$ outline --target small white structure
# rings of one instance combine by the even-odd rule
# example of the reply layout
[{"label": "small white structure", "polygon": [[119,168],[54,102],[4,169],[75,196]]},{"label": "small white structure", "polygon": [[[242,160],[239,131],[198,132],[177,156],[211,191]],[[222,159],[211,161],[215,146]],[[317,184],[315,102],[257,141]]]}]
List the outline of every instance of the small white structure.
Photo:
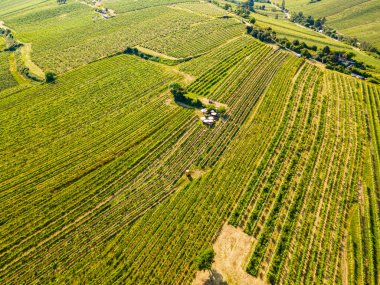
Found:
[{"label": "small white structure", "polygon": [[201,109],[201,111],[203,114],[207,114],[207,112],[208,114],[207,109]]},{"label": "small white structure", "polygon": [[203,123],[207,125],[211,126],[215,123],[214,118],[210,116],[211,117],[201,117],[202,124]]},{"label": "small white structure", "polygon": [[366,79],[362,76],[354,73],[351,73],[351,76],[356,78],[359,79],[363,80]]}]

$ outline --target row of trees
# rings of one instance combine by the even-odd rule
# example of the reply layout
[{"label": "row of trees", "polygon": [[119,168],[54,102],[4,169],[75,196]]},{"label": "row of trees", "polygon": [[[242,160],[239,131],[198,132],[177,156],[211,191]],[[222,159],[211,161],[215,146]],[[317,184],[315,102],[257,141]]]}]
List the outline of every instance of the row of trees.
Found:
[{"label": "row of trees", "polygon": [[380,51],[371,44],[365,41],[361,42],[355,37],[349,37],[338,33],[335,29],[331,28],[326,25],[326,17],[318,18],[314,18],[311,16],[306,16],[301,12],[297,13],[292,13],[290,20],[293,22],[301,24],[305,26],[314,30],[321,31],[325,34],[334,39],[344,42],[348,44],[359,48],[363,50],[375,53],[380,55]]},{"label": "row of trees", "polygon": [[191,98],[186,95],[187,93],[185,89],[179,84],[178,83],[174,83],[169,86],[170,91],[174,97],[174,101],[176,102],[183,103],[187,105],[192,106],[197,108],[201,108],[203,106],[201,101],[199,99],[195,98]]},{"label": "row of trees", "polygon": [[324,63],[328,69],[331,69],[348,74],[353,73],[366,77],[371,77],[371,75],[364,71],[367,67],[363,63],[353,59],[355,53],[343,51],[332,51],[328,46],[318,49],[316,45],[310,46],[305,43],[298,40],[291,41],[286,38],[277,38],[277,34],[269,27],[264,29],[262,28],[251,26],[247,26],[247,33],[260,40],[267,43],[277,43],[282,47],[290,50],[306,58],[312,59]]},{"label": "row of trees", "polygon": [[4,37],[6,46],[5,50],[8,51],[15,51],[15,50],[23,45],[22,43],[15,39],[11,31],[12,30],[10,30],[6,28],[0,28],[0,37]]},{"label": "row of trees", "polygon": [[[276,40],[277,36],[275,31],[274,31],[269,27],[264,29],[257,27],[252,26],[248,26],[246,27],[247,33],[260,40],[261,41],[268,43],[274,43]],[[253,23],[255,22],[254,20]]]},{"label": "row of trees", "polygon": [[298,13],[292,13],[290,19],[290,21],[301,24],[307,27],[314,29],[314,30],[318,30],[322,29],[326,22],[326,18],[325,17],[319,18],[314,19],[312,16],[305,16],[302,11]]}]

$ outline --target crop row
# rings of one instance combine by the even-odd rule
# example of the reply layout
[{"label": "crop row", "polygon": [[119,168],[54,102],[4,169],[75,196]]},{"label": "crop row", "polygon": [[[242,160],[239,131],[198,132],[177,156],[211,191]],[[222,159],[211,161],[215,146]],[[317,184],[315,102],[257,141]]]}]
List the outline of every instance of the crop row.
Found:
[{"label": "crop row", "polygon": [[[330,248],[338,242],[331,242],[331,235],[336,236],[332,240],[336,239],[341,241],[342,237],[341,229],[337,228],[331,231],[331,224],[338,224],[331,221],[331,214],[327,214],[327,211],[336,212],[340,213],[334,217],[340,219],[345,219],[346,215],[344,213],[347,209],[347,201],[344,197],[338,198],[338,191],[332,191],[327,201],[327,189],[328,184],[322,180],[323,176],[315,180],[315,176],[321,164],[332,161],[333,157],[340,159],[346,158],[344,163],[337,164],[346,168],[350,157],[350,150],[355,149],[347,145],[345,155],[334,155],[335,148],[327,145],[334,142],[334,135],[326,133],[323,135],[323,130],[337,132],[330,125],[335,122],[334,116],[331,120],[327,120],[324,126],[326,118],[322,120],[319,129],[316,144],[312,149],[311,155],[309,162],[306,166],[310,169],[302,179],[300,186],[307,189],[304,201],[309,201],[303,205],[301,199],[299,207],[300,215],[297,211],[289,212],[294,215],[288,215],[286,224],[282,229],[282,234],[276,248],[276,252],[267,277],[272,281],[276,280],[281,283],[292,282],[312,282],[313,278],[318,278],[318,282],[322,282],[322,276],[312,275],[314,273],[320,274],[319,268],[326,268],[326,265],[319,264],[327,260],[323,258],[318,258],[318,263],[314,264],[309,262],[316,259],[312,259],[313,253],[317,255],[323,253],[325,257],[329,251],[331,256],[330,261],[334,262],[335,258],[340,255],[336,247],[332,253]],[[321,166],[324,170],[326,179],[332,175],[331,183],[338,183],[337,185],[333,184],[330,187],[338,188],[340,183],[342,191],[348,188],[343,183],[349,183],[351,177],[352,170],[345,172],[331,170],[331,167]],[[340,108],[342,113],[340,119],[347,124],[342,131],[342,135],[345,139],[345,143],[349,143],[350,136],[344,135],[349,129],[348,116],[347,110],[344,106]],[[317,236],[318,239],[324,238],[328,240],[312,246],[310,241]],[[315,225],[312,228],[311,220],[320,221],[320,230],[316,230]],[[328,94],[333,92],[324,89],[324,94]],[[341,100],[345,105],[350,100]],[[323,114],[326,114],[326,107],[323,107]],[[281,268],[288,273],[281,274]],[[323,276],[326,278],[335,278],[335,276]],[[317,185],[311,186],[314,179]],[[341,94],[343,93],[335,90],[335,94]],[[340,176],[341,174],[346,175],[346,179]],[[343,221],[338,227],[345,225]],[[324,154],[325,158],[317,157]],[[314,202],[319,199],[319,205]],[[344,147],[342,146],[339,151],[343,151]],[[302,244],[293,244],[298,241]],[[337,147],[337,141],[335,137],[335,144]],[[290,252],[286,253],[288,246]],[[326,274],[331,272],[321,271]],[[322,139],[323,138],[330,138],[330,140]],[[334,209],[335,205],[340,208]],[[309,187],[304,185],[309,183]],[[326,189],[323,191],[317,189]],[[307,207],[311,209],[306,211]],[[329,114],[333,114],[330,110]],[[293,235],[290,233],[294,231]],[[287,277],[286,281],[283,279]]]},{"label": "crop row", "polygon": [[[11,87],[15,86],[17,83],[13,77],[9,69],[9,53],[7,52],[1,52],[0,50],[0,91]],[[2,38],[0,36],[0,45],[1,43]]]},{"label": "crop row", "polygon": [[202,75],[224,61],[228,60],[232,56],[251,45],[258,45],[262,46],[262,43],[255,41],[252,37],[248,37],[244,35],[233,39],[220,46],[201,56],[185,62],[180,65],[180,70],[193,75],[198,76]]},{"label": "crop row", "polygon": [[[238,224],[240,219],[242,218],[243,210],[248,210],[248,205],[250,202],[254,193],[252,184],[256,182],[264,170],[264,168],[268,163],[271,155],[275,149],[280,140],[283,136],[283,132],[285,129],[286,124],[288,124],[290,117],[291,112],[291,108],[287,108],[285,113],[284,118],[278,128],[275,138],[271,142],[257,167],[247,188],[245,191],[244,195],[240,200],[231,217],[229,222],[236,227]],[[293,106],[295,98],[294,94],[289,92],[291,94],[288,100],[289,106]],[[301,76],[305,71],[304,67],[300,72]],[[275,93],[275,90],[270,90]],[[293,108],[296,108],[296,104]],[[283,95],[286,96],[286,94]]]},{"label": "crop row", "polygon": [[[65,252],[60,252],[64,258],[67,253],[68,260],[66,259],[70,265],[66,269],[63,264],[53,262],[49,270],[43,270],[39,273],[42,275],[52,271],[55,263],[58,270],[75,270],[76,265],[86,263],[88,258],[93,258],[92,252],[98,252],[99,248],[99,245],[103,244],[110,236],[117,234],[120,230],[126,234],[123,223],[124,217],[119,215],[115,215],[114,210],[124,202],[127,197],[129,200],[129,204],[118,210],[125,215],[126,206],[130,207],[135,204],[131,204],[130,196],[123,198],[123,195],[118,195],[115,200],[117,204],[113,205],[109,208],[104,210],[104,214],[99,212],[90,223],[94,226],[87,225],[86,235],[90,235],[87,239],[84,234],[84,232],[78,236],[76,240],[71,241],[77,243],[77,246],[67,246],[63,243],[56,249],[57,251],[61,248],[65,248]],[[241,110],[241,106],[245,106],[246,110],[252,110],[252,105],[257,104],[257,99],[252,101],[255,97],[260,98],[260,89],[256,88],[264,84],[263,78],[271,78],[271,74],[277,70],[273,66],[273,62],[278,62],[279,66],[283,60],[279,60],[283,55],[279,53],[270,61],[265,65],[270,68],[271,72],[265,72],[264,66],[255,67],[247,65],[247,68],[255,70],[257,71],[249,73],[250,77],[246,79],[245,84],[236,90],[235,88],[231,89],[232,94],[234,94],[236,103],[231,105],[231,119],[233,114],[236,118],[235,123],[227,121],[224,125],[222,124],[214,130],[207,131],[194,129],[198,132],[201,131],[201,135],[206,138],[209,136],[214,136],[216,141],[220,138],[220,134],[226,137],[226,133],[222,129],[226,129],[233,133],[236,128],[242,123],[238,121],[240,116],[244,118],[246,115],[246,111]],[[220,209],[224,209],[228,206],[224,203],[228,201],[232,194],[227,191],[229,186],[226,186],[225,190],[216,193],[218,197],[216,197],[209,192],[203,190],[208,180],[205,180],[198,190],[195,191],[203,193],[209,198],[201,200],[205,202],[199,203],[190,203],[183,205],[184,201],[178,204],[172,200],[177,199],[177,195],[189,195],[194,193],[186,188],[181,190],[179,194],[174,194],[174,198],[158,206],[157,211],[163,209],[164,205],[170,204],[172,206],[176,205],[188,219],[188,223],[197,224],[193,229],[195,233],[200,234],[204,233],[202,225],[206,223],[210,225],[213,229],[209,234],[207,238],[209,240],[220,226],[220,222],[215,224],[210,222],[212,217],[202,218],[202,212],[198,209],[207,208],[208,203],[218,202],[215,208],[209,208],[213,211],[220,211]],[[158,265],[161,269],[164,263],[166,269],[173,273],[178,271],[183,262],[190,263],[192,258],[190,258],[183,256],[184,250],[178,242],[181,240],[186,239],[185,231],[182,231],[181,234],[176,235],[172,235],[170,230],[161,233],[166,236],[165,240],[169,239],[167,242],[173,243],[173,254],[178,251],[178,262],[174,262],[175,259],[173,255],[167,257],[167,259],[160,259],[148,260],[146,256],[142,255],[141,258],[134,257],[134,264],[142,264],[135,268],[140,268],[139,273],[144,272],[144,268],[148,265],[151,266],[145,270],[145,276],[151,276],[151,270],[157,270]],[[189,157],[191,159],[197,155],[191,153],[183,153],[179,156],[175,156],[175,164],[170,164],[171,168],[164,169],[165,177],[168,181],[160,187],[168,187],[168,190],[173,189],[173,179],[177,174],[182,175],[183,169],[180,165],[181,162],[189,163]],[[136,250],[138,253],[138,247],[142,250],[148,250],[152,253],[148,256],[154,256],[155,251],[148,246],[144,246],[145,242],[138,242],[137,237],[145,238],[154,237],[154,236],[150,234],[145,235],[141,234],[132,234],[127,236],[132,237],[133,246],[124,246],[119,249],[126,250]],[[169,219],[162,211],[160,214],[150,221],[162,226],[167,225],[171,227],[177,227],[175,221]],[[123,274],[129,269],[124,267],[128,262],[122,261],[122,260],[115,263],[118,268],[125,268],[121,271],[117,270],[111,272],[120,273],[112,277],[122,282],[122,278],[118,275]],[[149,186],[146,191],[157,191],[159,184],[154,186],[157,180],[153,179],[148,182]],[[214,140],[206,141],[204,148],[203,146],[195,147],[195,150],[199,150],[199,148],[207,150],[210,145],[215,142]],[[148,222],[144,222],[141,228],[147,231],[153,230],[153,227],[147,226]],[[156,210],[151,210],[146,213],[138,223],[145,220],[150,216],[150,212],[156,212]],[[149,245],[155,246],[155,250],[161,253],[162,247],[158,247],[156,242],[152,241]],[[192,142],[189,139],[189,145],[184,145],[183,151],[185,149],[189,150],[192,143],[197,143],[198,139]],[[181,215],[174,213],[176,212],[169,208],[167,213],[172,213],[176,218],[181,219]],[[169,275],[162,272],[154,274],[158,275],[162,278],[170,278]],[[228,180],[229,185],[232,185],[238,182],[238,178]],[[182,273],[183,273],[187,270],[193,270],[193,267],[184,266]],[[239,165],[238,161],[235,161],[236,166],[241,169],[245,169],[245,165]],[[147,282],[147,279],[142,278],[132,279],[137,280],[142,283]],[[181,274],[178,280],[183,280],[183,278],[190,278],[185,274]],[[245,152],[240,152],[246,159],[251,160],[250,156],[245,154]],[[189,240],[189,244],[185,246],[195,246],[194,240]],[[138,198],[135,202],[141,204],[145,199]],[[77,251],[81,252],[84,250],[85,255],[78,257]],[[142,194],[144,188],[140,188],[135,192]],[[90,229],[97,229],[97,234],[93,235]],[[190,207],[195,207],[196,211],[192,212],[187,208]],[[118,241],[113,244],[116,248],[121,245]],[[84,230],[84,225],[77,229],[77,232]],[[213,188],[212,182],[210,185],[205,188],[212,190]],[[194,198],[198,199],[202,198],[200,196],[195,194]],[[174,173],[170,177],[170,172],[172,168]],[[75,260],[73,264],[70,263],[71,258]],[[284,100],[281,98],[273,97],[277,100]],[[262,67],[264,71],[257,73]],[[244,90],[248,96],[244,96],[243,89]],[[159,260],[162,261],[158,264],[154,263]],[[227,174],[229,170],[225,169],[224,172]],[[98,223],[94,224],[95,219],[99,221]],[[102,267],[97,269],[104,272]],[[258,140],[258,143],[262,144],[262,140]],[[233,130],[227,127],[234,126]],[[87,240],[92,242],[87,243],[83,243]],[[131,253],[127,256],[133,258]],[[233,172],[228,177],[233,177]],[[127,235],[120,238],[126,239]],[[152,199],[146,202],[152,203]],[[119,251],[113,248],[113,252]],[[202,237],[201,243],[205,242]],[[204,141],[202,136],[200,142]],[[251,139],[246,136],[247,141]],[[47,263],[51,260],[49,256]],[[238,173],[238,169],[234,172],[234,173]],[[193,251],[192,255],[197,252]],[[253,86],[252,82],[256,82]],[[253,147],[251,151],[255,151]],[[222,213],[226,213],[225,209]],[[158,216],[160,220],[156,220]],[[107,277],[111,278],[111,274]],[[175,151],[180,151],[181,148]],[[218,183],[221,183],[220,178]],[[128,275],[132,278],[129,272]],[[226,148],[230,150],[232,150],[228,147]],[[78,259],[75,258],[77,255]],[[171,157],[169,157],[169,162]]]},{"label": "crop row", "polygon": [[[211,69],[207,71],[201,76],[198,78],[189,86],[188,91],[203,96],[208,96],[215,97],[210,94],[216,87],[218,83],[222,81],[231,71],[241,60],[259,49],[259,45],[250,45],[237,52],[224,61],[218,64]],[[264,51],[269,52],[268,50],[261,48],[262,53],[257,52],[254,57],[261,58]]]},{"label": "crop row", "polygon": [[[248,142],[253,141],[251,137],[246,135],[245,131],[251,131],[251,127],[258,130],[257,124],[252,123],[242,132],[238,133],[239,138],[244,137],[244,141],[236,140],[226,152],[228,156],[221,166],[216,163],[216,170],[206,175],[200,182],[196,182],[185,188],[174,197],[173,201],[169,201],[161,206],[149,216],[144,217],[130,232],[127,245],[122,249],[123,253],[113,262],[121,268],[125,267],[126,271],[116,274],[112,282],[117,280],[121,283],[135,283],[165,282],[182,284],[184,280],[191,281],[191,275],[185,273],[189,270],[194,270],[191,264],[196,253],[206,241],[210,239],[218,228],[223,220],[220,213],[233,195],[231,189],[239,189],[245,182],[239,178],[248,175],[253,164],[251,153],[257,150]],[[120,237],[114,241],[113,246],[118,247],[118,243],[124,244],[123,240],[128,237]],[[264,106],[256,115],[269,116],[265,111]],[[280,97],[274,96],[268,98],[268,104],[273,102],[269,99],[277,100],[284,100]],[[258,138],[254,141],[258,144],[264,143]],[[109,247],[109,252],[114,251],[115,247]],[[255,89],[254,85],[249,85],[251,91]],[[243,95],[238,89],[235,94]],[[253,81],[248,79],[246,85]],[[126,264],[132,265],[130,269],[126,266]],[[149,276],[155,276],[155,279],[150,279]],[[191,253],[186,249],[192,248]],[[138,240],[132,237],[139,236]],[[123,259],[123,254],[127,260]],[[270,128],[270,124],[266,125]],[[120,278],[124,275],[124,279]]]},{"label": "crop row", "polygon": [[[44,70],[51,70],[57,73],[63,73],[67,71],[94,61],[123,51],[128,46],[141,46],[145,43],[156,38],[162,38],[179,31],[185,32],[190,29],[193,24],[206,22],[210,20],[207,16],[200,15],[184,10],[174,9],[164,6],[159,6],[141,10],[137,10],[121,14],[107,20],[97,18],[92,8],[75,1],[70,1],[65,5],[56,6],[48,2],[43,4],[43,9],[33,9],[25,11],[19,11],[7,16],[2,19],[17,32],[18,39],[23,42],[33,42],[33,61]],[[194,45],[196,49],[198,44],[206,48],[202,42]],[[214,46],[214,39],[207,42]]]},{"label": "crop row", "polygon": [[[271,169],[266,182],[262,183],[262,190],[248,223],[246,230],[249,234],[253,234],[253,227],[252,223],[256,223],[259,219],[264,207],[269,207],[268,217],[260,219],[265,221],[261,231],[247,270],[252,274],[257,275],[263,255],[275,228],[275,224],[286,196],[293,194],[287,192],[292,188],[293,178],[300,162],[303,149],[304,140],[313,138],[306,130],[310,129],[311,119],[314,113],[308,111],[313,101],[305,102],[304,99],[311,100],[311,96],[305,96],[308,92],[306,91],[309,85],[316,73],[312,71],[304,83],[299,86],[298,96],[301,97],[300,105],[295,107],[294,122],[286,138],[285,143],[280,149],[275,162]],[[270,194],[276,182],[278,191]],[[288,152],[292,148],[292,155]],[[307,126],[301,122],[307,122]],[[294,138],[296,133],[298,138]],[[304,94],[304,96],[300,96],[300,94]]]}]

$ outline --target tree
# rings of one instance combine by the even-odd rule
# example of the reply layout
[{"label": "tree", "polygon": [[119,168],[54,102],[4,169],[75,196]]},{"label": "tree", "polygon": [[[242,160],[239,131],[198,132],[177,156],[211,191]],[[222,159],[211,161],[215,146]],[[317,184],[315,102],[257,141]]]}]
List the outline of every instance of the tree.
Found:
[{"label": "tree", "polygon": [[284,10],[285,10],[285,0],[282,0],[281,9]]},{"label": "tree", "polygon": [[218,113],[222,115],[226,113],[227,110],[226,109],[224,106],[221,106],[217,108],[216,111]]},{"label": "tree", "polygon": [[57,0],[57,3],[60,4],[66,4],[67,0]]},{"label": "tree", "polygon": [[251,24],[255,24],[256,20],[255,18],[252,18],[250,21]]},{"label": "tree", "polygon": [[133,49],[131,47],[127,47],[125,51],[126,54],[133,54]]},{"label": "tree", "polygon": [[212,111],[210,110],[215,110],[216,108],[214,104],[208,104],[206,107],[207,111],[210,112]]},{"label": "tree", "polygon": [[309,49],[303,48],[301,51],[301,55],[307,58],[311,58],[312,57],[309,51],[307,50]]},{"label": "tree", "polygon": [[186,93],[184,89],[182,88],[180,84],[176,83],[173,83],[169,85],[170,91],[173,94],[175,101],[179,101],[181,102],[186,101],[185,93]]},{"label": "tree", "polygon": [[231,5],[229,4],[225,4],[224,7],[225,10],[230,10],[231,9]]},{"label": "tree", "polygon": [[45,74],[45,79],[47,83],[54,83],[57,77],[56,74],[50,71]]},{"label": "tree", "polygon": [[195,260],[198,270],[204,271],[206,270],[210,271],[212,266],[212,264],[214,261],[215,253],[213,249],[214,248],[209,247],[200,253],[200,254]]},{"label": "tree", "polygon": [[330,49],[329,46],[325,46],[323,49],[323,53],[325,54],[329,54],[330,53]]}]

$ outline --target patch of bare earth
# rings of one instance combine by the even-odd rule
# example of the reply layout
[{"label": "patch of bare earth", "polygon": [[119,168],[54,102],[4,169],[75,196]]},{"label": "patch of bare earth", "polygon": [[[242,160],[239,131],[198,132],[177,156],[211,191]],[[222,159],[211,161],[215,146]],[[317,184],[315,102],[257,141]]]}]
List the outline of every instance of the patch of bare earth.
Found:
[{"label": "patch of bare earth", "polygon": [[[215,108],[223,107],[222,106],[226,108],[227,108],[229,107],[225,104],[215,101],[214,100],[212,104],[216,107]],[[210,101],[210,99],[206,98],[199,98],[200,101],[205,105],[211,104]]]},{"label": "patch of bare earth", "polygon": [[220,285],[224,284],[233,285],[261,285],[268,284],[264,281],[248,274],[245,270],[246,265],[250,255],[253,238],[244,233],[241,229],[225,224],[221,232],[213,246],[215,253],[215,261],[212,267],[212,275],[210,276],[209,272],[198,272],[195,279],[193,281],[192,285],[198,285],[211,284]]}]

